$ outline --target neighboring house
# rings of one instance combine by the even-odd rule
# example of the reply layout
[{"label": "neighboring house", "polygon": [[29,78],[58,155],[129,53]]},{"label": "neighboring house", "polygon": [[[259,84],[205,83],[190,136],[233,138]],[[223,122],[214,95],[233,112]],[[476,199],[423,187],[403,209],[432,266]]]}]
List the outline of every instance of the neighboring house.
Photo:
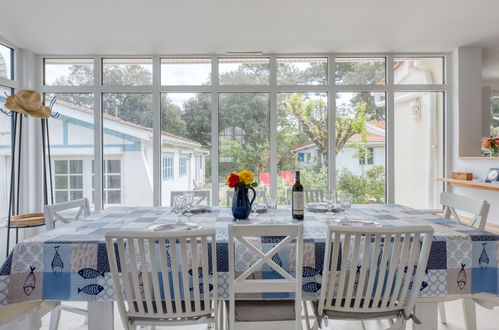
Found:
[{"label": "neighboring house", "polygon": [[[153,205],[153,133],[152,129],[124,121],[114,116],[103,115],[103,142],[104,148],[103,187],[104,203],[108,205]],[[86,197],[93,203],[94,147],[94,139],[93,110],[58,100],[52,110],[61,114],[57,119],[49,119],[50,136],[55,202],[61,202]],[[200,143],[162,131],[161,142],[161,181],[162,205],[170,206],[170,192],[174,190],[190,190],[205,184],[205,175],[206,157],[209,153]],[[0,170],[5,174],[8,167],[10,140],[0,137]],[[10,131],[9,121],[0,121],[0,132]],[[1,192],[1,196],[6,196],[6,192]]]},{"label": "neighboring house", "polygon": [[[363,174],[367,170],[377,165],[384,165],[385,161],[385,123],[380,121],[371,121],[366,124],[366,134],[364,140],[360,134],[356,134],[351,137],[342,149],[336,156],[336,166],[338,170],[345,168],[357,175]],[[322,164],[324,155],[319,150],[313,142],[310,141],[291,149],[291,152],[296,154],[298,164],[302,167],[311,167],[318,164]],[[365,147],[365,154],[359,154],[359,146]]]}]

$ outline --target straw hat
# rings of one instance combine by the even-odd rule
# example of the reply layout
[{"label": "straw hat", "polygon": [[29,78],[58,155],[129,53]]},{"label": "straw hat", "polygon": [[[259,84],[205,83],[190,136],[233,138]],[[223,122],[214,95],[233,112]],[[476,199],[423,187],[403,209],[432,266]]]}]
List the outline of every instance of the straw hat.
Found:
[{"label": "straw hat", "polygon": [[41,101],[41,96],[39,92],[32,90],[22,90],[8,97],[5,106],[10,110],[29,115],[38,118],[48,118],[51,114],[51,109],[43,105]]}]

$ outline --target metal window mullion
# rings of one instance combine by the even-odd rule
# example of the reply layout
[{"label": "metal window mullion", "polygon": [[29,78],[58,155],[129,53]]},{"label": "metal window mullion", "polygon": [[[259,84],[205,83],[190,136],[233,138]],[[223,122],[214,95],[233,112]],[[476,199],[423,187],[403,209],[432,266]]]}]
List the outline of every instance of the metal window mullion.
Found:
[{"label": "metal window mullion", "polygon": [[335,72],[335,67],[336,65],[334,56],[328,56],[328,94],[327,98],[328,110],[328,114],[327,118],[328,122],[328,160],[328,187],[336,190],[336,120],[336,95]]},{"label": "metal window mullion", "polygon": [[218,88],[219,84],[218,69],[218,60],[217,56],[211,56],[212,80],[212,91],[211,95],[212,97],[211,104],[212,108],[211,115],[211,162],[211,166],[212,174],[211,172],[212,182],[212,206],[219,206],[219,187],[218,158],[219,151],[218,126],[218,113],[219,99]]},{"label": "metal window mullion", "polygon": [[161,173],[161,101],[161,93],[159,89],[160,83],[160,56],[154,56],[152,65],[153,91],[153,107],[152,112],[153,118],[153,181],[152,185],[153,193],[153,206],[161,206],[161,192],[162,188]]},{"label": "metal window mullion", "polygon": [[385,194],[386,202],[390,203],[394,203],[395,199],[395,186],[394,182],[395,178],[394,163],[395,158],[394,149],[394,140],[395,136],[394,131],[394,90],[393,86],[394,80],[394,72],[393,68],[394,60],[393,56],[389,55],[386,59],[387,94],[385,95],[386,105],[385,112],[386,110],[386,118],[385,143]]},{"label": "metal window mullion", "polygon": [[269,63],[270,78],[269,113],[269,122],[270,136],[269,134],[270,142],[270,187],[272,197],[277,195],[277,126],[277,95],[276,91],[277,77],[277,71],[276,56],[270,56]]},{"label": "metal window mullion", "polygon": [[102,73],[101,67],[102,57],[94,57],[94,91],[93,89],[94,96],[94,179],[94,197],[95,211],[99,211],[103,209],[103,155],[103,125],[102,94],[100,89],[102,77],[101,73]]},{"label": "metal window mullion", "polygon": [[[450,172],[453,167],[453,149],[455,145],[451,144],[453,132],[453,123],[455,119],[453,112],[453,73],[452,68],[454,59],[451,54],[445,57],[445,81],[447,88],[444,95],[444,103],[443,134],[443,147],[444,149],[442,153],[443,159],[443,171],[442,175],[445,177],[450,177]],[[443,191],[446,191],[447,185],[442,181]]]}]

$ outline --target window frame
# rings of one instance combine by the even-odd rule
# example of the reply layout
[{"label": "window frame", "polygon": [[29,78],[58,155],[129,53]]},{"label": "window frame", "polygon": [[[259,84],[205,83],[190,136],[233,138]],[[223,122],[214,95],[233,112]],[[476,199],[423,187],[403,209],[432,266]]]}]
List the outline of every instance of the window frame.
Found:
[{"label": "window frame", "polygon": [[[84,181],[84,167],[83,163],[84,163],[83,159],[54,159],[53,162],[54,169],[53,174],[54,186],[53,191],[54,189],[54,202],[57,203],[72,201],[71,196],[71,192],[81,192],[82,196],[80,199],[84,197],[85,186]],[[56,177],[67,177],[67,188],[57,188],[56,183]],[[80,162],[81,173],[71,173],[70,167],[71,161],[76,161]],[[67,169],[67,173],[56,173],[56,162],[66,162]],[[81,188],[71,188],[71,177],[81,177]],[[57,192],[66,192],[68,198],[64,201],[57,201]]]},{"label": "window frame", "polygon": [[[336,103],[334,95],[340,92],[386,92],[386,126],[385,167],[386,203],[394,202],[394,135],[393,131],[394,121],[394,92],[444,92],[444,117],[448,118],[449,109],[452,109],[452,53],[438,52],[398,52],[396,53],[286,53],[255,55],[247,55],[252,58],[259,57],[270,59],[270,70],[269,85],[223,85],[219,83],[218,59],[230,57],[241,58],[241,55],[214,54],[135,56],[86,56],[80,55],[70,56],[38,55],[38,63],[43,71],[43,58],[94,58],[94,86],[45,86],[39,81],[41,92],[93,92],[95,99],[94,120],[95,128],[94,139],[95,143],[96,177],[96,187],[100,187],[100,192],[96,191],[96,197],[102,197],[102,148],[102,111],[101,102],[103,93],[115,92],[153,92],[153,134],[154,138],[153,151],[153,205],[159,206],[161,202],[162,162],[161,154],[160,101],[161,93],[183,92],[188,93],[211,93],[212,98],[211,137],[212,203],[217,206],[219,202],[218,143],[218,97],[220,93],[234,92],[249,93],[265,92],[270,94],[270,175],[271,191],[276,192],[278,174],[277,169],[277,139],[276,134],[277,114],[276,93],[310,92],[315,93],[328,93],[328,145],[334,145],[335,133],[334,127]],[[153,59],[153,86],[103,86],[102,81],[102,69],[101,64],[103,58],[149,58]],[[335,57],[371,58],[386,57],[386,81],[384,85],[335,85]],[[277,85],[276,76],[278,58],[304,57],[317,58],[327,57],[328,81],[327,85]],[[444,78],[442,84],[422,85],[408,85],[394,84],[393,58],[422,57],[444,57]],[[211,58],[211,85],[190,86],[186,85],[161,85],[160,77],[161,59],[168,59]],[[441,127],[444,140],[442,155],[444,173],[446,173],[451,155],[447,145],[451,138],[451,123],[444,119]],[[335,148],[330,148],[328,155],[328,184],[331,188],[336,186]],[[96,203],[96,210],[101,210],[102,204]]]},{"label": "window frame", "polygon": [[188,166],[189,160],[188,156],[182,155],[180,156],[179,157],[179,177],[187,176],[188,170]]},{"label": "window frame", "polygon": [[173,153],[166,153],[162,155],[162,181],[166,181],[173,180],[174,176],[174,167],[175,169],[174,162],[174,158],[175,158]]}]

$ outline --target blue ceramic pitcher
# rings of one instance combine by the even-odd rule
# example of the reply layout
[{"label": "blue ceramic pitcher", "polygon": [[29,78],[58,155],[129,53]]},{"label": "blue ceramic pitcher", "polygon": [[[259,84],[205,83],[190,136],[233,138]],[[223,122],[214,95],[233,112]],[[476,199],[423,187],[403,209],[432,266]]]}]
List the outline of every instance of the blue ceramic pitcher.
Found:
[{"label": "blue ceramic pitcher", "polygon": [[248,218],[251,211],[251,208],[256,196],[255,190],[251,186],[249,189],[253,191],[253,197],[250,202],[248,195],[248,188],[241,186],[237,186],[235,190],[232,202],[232,213],[235,219],[241,220]]}]

